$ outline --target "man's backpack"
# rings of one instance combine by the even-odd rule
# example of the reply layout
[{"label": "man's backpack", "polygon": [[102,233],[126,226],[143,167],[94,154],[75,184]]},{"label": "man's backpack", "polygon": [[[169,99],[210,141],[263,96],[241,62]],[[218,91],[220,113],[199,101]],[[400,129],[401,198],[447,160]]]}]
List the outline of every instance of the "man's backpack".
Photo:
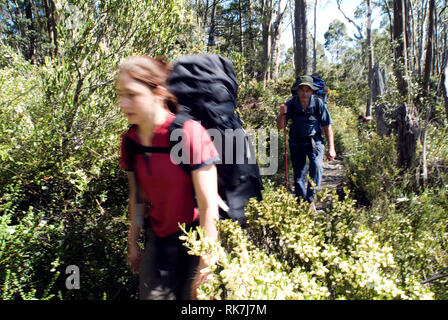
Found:
[{"label": "man's backpack", "polygon": [[[230,218],[244,225],[246,221],[244,206],[249,199],[255,197],[260,201],[262,198],[261,191],[263,187],[259,169],[255,157],[255,153],[251,144],[242,127],[242,122],[235,113],[237,92],[238,88],[235,72],[231,61],[218,55],[206,54],[182,56],[173,65],[173,69],[168,80],[168,90],[175,95],[178,100],[180,109],[169,129],[170,134],[177,129],[182,129],[185,122],[192,119],[200,122],[205,129],[213,129],[222,137],[214,140],[215,145],[220,154],[221,162],[216,164],[218,176],[218,193],[227,206],[220,206],[220,219]],[[170,141],[171,145],[166,148],[137,148],[131,141],[127,142],[127,152],[133,154],[140,152],[161,152],[168,153],[179,141]],[[188,164],[180,164],[187,173],[191,172]],[[239,141],[243,136],[244,148],[237,148]],[[225,134],[228,129],[235,134],[229,139]],[[226,158],[226,152],[232,152],[231,159]],[[215,142],[221,140],[221,146]],[[238,151],[245,154],[237,154]]]},{"label": "man's backpack", "polygon": [[315,73],[310,76],[313,78],[313,85],[319,89],[314,93],[318,96],[318,97],[322,99],[325,104],[327,103],[327,98],[328,88],[325,84],[325,83],[320,74],[316,73]]}]

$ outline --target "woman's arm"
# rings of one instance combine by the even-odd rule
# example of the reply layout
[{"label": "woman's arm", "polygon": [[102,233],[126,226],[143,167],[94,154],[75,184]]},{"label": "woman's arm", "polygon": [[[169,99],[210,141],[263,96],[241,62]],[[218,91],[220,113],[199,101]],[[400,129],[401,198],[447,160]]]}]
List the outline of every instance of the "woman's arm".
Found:
[{"label": "woman's arm", "polygon": [[203,228],[208,239],[213,240],[217,239],[218,234],[215,222],[219,220],[218,207],[217,176],[216,165],[211,164],[192,171],[192,178],[200,214],[200,226]]},{"label": "woman's arm", "polygon": [[137,185],[135,176],[134,172],[127,172],[128,183],[129,191],[129,202],[128,206],[130,227],[129,226],[128,239],[128,260],[131,269],[134,273],[138,272],[140,263],[140,249],[138,245],[138,241],[141,232],[145,207],[145,200]]},{"label": "woman's arm", "polygon": [[[216,223],[219,219],[218,206],[217,179],[217,172],[215,164],[211,164],[203,167],[196,170],[192,171],[192,178],[200,214],[200,225],[205,231],[206,236],[208,240],[213,241],[218,238],[218,233]],[[200,270],[204,269],[209,265],[207,261],[201,257],[199,263],[198,270],[193,281],[191,290],[192,298],[196,300],[196,291],[201,282],[203,282],[206,276],[205,274],[201,274]]]}]

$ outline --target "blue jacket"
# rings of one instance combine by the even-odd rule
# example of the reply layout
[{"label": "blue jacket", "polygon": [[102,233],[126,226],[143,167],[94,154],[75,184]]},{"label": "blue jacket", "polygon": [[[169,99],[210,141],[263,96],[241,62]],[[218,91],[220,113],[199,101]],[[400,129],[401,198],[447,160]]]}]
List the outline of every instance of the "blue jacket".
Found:
[{"label": "blue jacket", "polygon": [[321,99],[314,95],[311,96],[310,103],[308,107],[304,110],[300,103],[297,95],[295,95],[286,102],[287,109],[286,120],[292,120],[292,124],[290,130],[290,138],[314,137],[317,140],[322,140],[321,127],[329,126],[332,122],[327,106]]}]

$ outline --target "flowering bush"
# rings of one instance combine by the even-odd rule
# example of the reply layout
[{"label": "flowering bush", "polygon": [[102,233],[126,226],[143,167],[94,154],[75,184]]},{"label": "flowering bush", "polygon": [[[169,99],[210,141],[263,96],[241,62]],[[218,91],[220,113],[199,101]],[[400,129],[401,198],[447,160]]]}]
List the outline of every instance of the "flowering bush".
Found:
[{"label": "flowering bush", "polygon": [[[398,282],[405,287],[407,279],[415,277],[428,279],[448,265],[447,242],[447,220],[448,206],[447,197],[448,191],[447,178],[447,148],[442,147],[448,143],[448,128],[440,123],[429,126],[427,150],[428,180],[426,187],[422,189],[420,172],[422,163],[417,164],[416,171],[404,172],[397,167],[396,136],[380,137],[374,131],[374,123],[368,126],[362,123],[362,127],[349,115],[346,108],[334,106],[337,112],[333,112],[336,143],[341,145],[344,152],[344,164],[347,181],[354,198],[367,207],[358,213],[361,223],[369,227],[381,242],[387,242],[393,249],[394,260],[396,265],[395,272],[400,275]],[[448,296],[446,288],[448,278],[442,278],[428,284],[436,299],[446,300]],[[442,119],[436,117],[435,121]]]},{"label": "flowering bush", "polygon": [[251,200],[247,206],[248,227],[243,230],[237,223],[227,220],[219,222],[221,242],[209,243],[201,240],[204,236],[200,229],[191,232],[185,237],[188,246],[193,254],[206,256],[212,262],[209,268],[208,282],[199,287],[199,297],[203,299],[211,298],[220,299],[432,299],[433,295],[431,291],[419,284],[419,279],[410,276],[402,281],[396,269],[392,248],[384,243],[380,243],[376,236],[365,226],[359,223],[358,214],[354,201],[347,197],[342,201],[332,201],[337,198],[334,193],[320,192],[319,197],[325,204],[325,210],[316,212],[306,203],[297,204],[296,199],[283,188],[274,189],[272,185],[267,185],[264,194],[264,200],[260,202]]}]

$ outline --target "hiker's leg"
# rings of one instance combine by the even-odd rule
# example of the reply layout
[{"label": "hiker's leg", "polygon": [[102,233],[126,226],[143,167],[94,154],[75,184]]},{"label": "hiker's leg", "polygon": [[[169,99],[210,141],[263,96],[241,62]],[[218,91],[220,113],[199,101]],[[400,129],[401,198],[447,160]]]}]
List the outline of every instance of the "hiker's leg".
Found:
[{"label": "hiker's leg", "polygon": [[323,167],[322,162],[323,164],[324,144],[320,141],[316,141],[315,146],[316,144],[316,153],[312,150],[308,152],[308,157],[310,162],[309,167],[309,175],[314,184],[308,183],[306,198],[307,201],[312,202],[314,198],[316,192],[319,188],[322,178],[323,171]]},{"label": "hiker's leg", "polygon": [[[182,231],[178,231],[174,237],[176,249],[176,255],[177,259],[173,263],[172,268],[169,269],[173,271],[173,276],[172,280],[174,280],[173,285],[176,289],[176,298],[179,300],[192,300],[191,291],[191,286],[199,264],[200,257],[198,256],[188,254],[189,249],[184,246],[184,241],[179,239],[179,236],[184,235]],[[188,232],[193,229],[199,226],[199,218],[191,224],[187,226],[186,231]]]},{"label": "hiker's leg", "polygon": [[294,139],[289,140],[290,147],[291,161],[294,173],[294,177],[295,195],[300,199],[301,198],[305,199],[306,193],[306,153],[303,144]]},{"label": "hiker's leg", "polygon": [[166,249],[162,240],[157,237],[152,230],[146,230],[146,240],[144,252],[141,258],[139,273],[139,282],[140,300],[175,300],[175,294],[169,284],[166,267],[161,264],[164,253],[166,253]]},{"label": "hiker's leg", "polygon": [[192,283],[197,271],[200,257],[198,256],[188,254],[188,249],[183,245],[183,241],[179,241],[179,260],[177,273],[179,280],[179,286],[177,294],[178,299],[183,300],[192,300],[191,292],[192,293],[191,289]]}]

